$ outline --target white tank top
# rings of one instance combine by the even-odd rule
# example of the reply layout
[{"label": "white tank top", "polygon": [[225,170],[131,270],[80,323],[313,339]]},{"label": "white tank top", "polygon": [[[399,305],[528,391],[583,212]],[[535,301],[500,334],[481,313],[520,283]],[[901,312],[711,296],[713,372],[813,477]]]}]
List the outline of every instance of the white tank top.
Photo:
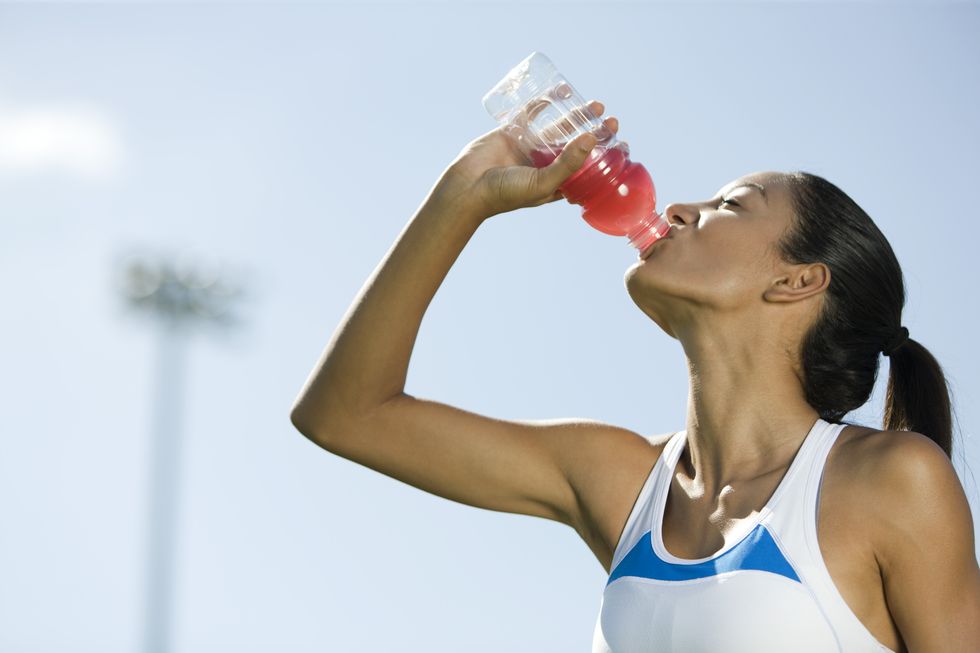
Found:
[{"label": "white tank top", "polygon": [[825,565],[817,543],[817,508],[824,465],[831,447],[845,426],[817,419],[768,503],[753,520],[748,520],[716,554],[696,560],[677,558],[665,550],[661,532],[666,495],[686,439],[686,430],[671,437],[638,494],[614,553],[593,636],[592,653],[827,653],[895,653],[872,636],[841,597]]}]

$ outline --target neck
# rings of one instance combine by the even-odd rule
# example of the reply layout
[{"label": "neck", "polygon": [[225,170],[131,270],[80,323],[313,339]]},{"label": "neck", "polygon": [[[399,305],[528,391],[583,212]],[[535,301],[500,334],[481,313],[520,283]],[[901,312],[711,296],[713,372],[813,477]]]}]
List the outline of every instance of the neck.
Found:
[{"label": "neck", "polygon": [[713,328],[710,335],[683,339],[689,370],[689,391],[686,420],[687,442],[679,465],[707,495],[717,496],[723,487],[752,480],[768,472],[788,466],[819,415],[805,400],[801,381],[785,348],[772,345],[771,334],[764,329],[753,330],[754,336],[746,337],[745,332]]}]

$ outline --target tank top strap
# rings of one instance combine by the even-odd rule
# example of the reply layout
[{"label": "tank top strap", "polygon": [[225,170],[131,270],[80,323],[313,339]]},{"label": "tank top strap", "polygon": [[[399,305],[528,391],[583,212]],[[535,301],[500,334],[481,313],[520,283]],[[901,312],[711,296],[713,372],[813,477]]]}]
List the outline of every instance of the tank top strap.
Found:
[{"label": "tank top strap", "polygon": [[666,491],[671,478],[672,460],[683,440],[687,431],[678,431],[670,437],[658,459],[651,469],[635,500],[613,554],[611,569],[615,569],[624,555],[644,536],[650,532],[653,515],[662,493]]},{"label": "tank top strap", "polygon": [[660,460],[665,461],[663,474],[669,480],[671,477],[670,473],[674,468],[681,452],[686,442],[687,430],[682,430],[677,432],[670,438],[663,451]]},{"label": "tank top strap", "polygon": [[813,430],[808,436],[793,462],[787,476],[779,486],[778,495],[773,497],[768,507],[768,514],[762,517],[776,534],[791,540],[804,532],[804,522],[815,513],[815,509],[819,485],[829,452],[840,432],[846,425],[829,422],[818,418]]},{"label": "tank top strap", "polygon": [[818,513],[820,489],[829,453],[847,424],[828,422],[826,431],[814,453],[812,462],[810,466],[809,473],[805,475],[805,485],[801,494],[803,501],[802,507],[806,509],[808,515],[812,515],[814,519],[813,524]]}]

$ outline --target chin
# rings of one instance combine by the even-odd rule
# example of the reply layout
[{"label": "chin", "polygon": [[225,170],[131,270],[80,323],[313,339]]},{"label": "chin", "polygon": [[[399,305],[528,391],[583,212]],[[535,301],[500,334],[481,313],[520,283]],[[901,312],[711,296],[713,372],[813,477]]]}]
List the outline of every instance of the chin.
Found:
[{"label": "chin", "polygon": [[659,311],[656,307],[661,303],[658,299],[663,299],[662,290],[649,281],[656,277],[640,273],[644,266],[644,261],[640,260],[628,268],[624,275],[624,284],[628,293],[636,306],[668,335],[676,340],[676,335],[662,314],[663,305]]},{"label": "chin", "polygon": [[659,276],[664,272],[643,271],[650,267],[649,261],[639,259],[629,266],[624,273],[624,285],[632,296],[645,293],[657,292],[656,286]]},{"label": "chin", "polygon": [[624,285],[628,288],[632,280],[644,265],[645,261],[641,259],[638,259],[627,268],[624,273]]}]

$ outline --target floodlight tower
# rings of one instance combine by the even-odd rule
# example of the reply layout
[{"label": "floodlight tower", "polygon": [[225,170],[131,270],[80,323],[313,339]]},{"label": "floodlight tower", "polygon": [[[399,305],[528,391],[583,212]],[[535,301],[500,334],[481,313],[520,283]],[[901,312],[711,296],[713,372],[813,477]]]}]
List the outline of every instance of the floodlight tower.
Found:
[{"label": "floodlight tower", "polygon": [[174,552],[179,503],[178,499],[181,444],[180,438],[187,338],[195,328],[212,327],[227,330],[240,324],[232,312],[235,302],[242,294],[242,287],[233,283],[218,267],[194,264],[184,255],[172,257],[130,255],[122,266],[120,286],[126,303],[133,311],[148,316],[157,328],[157,344],[151,436],[146,545],[145,590],[142,641],[143,653],[169,653],[172,645],[172,619],[174,603]]}]

